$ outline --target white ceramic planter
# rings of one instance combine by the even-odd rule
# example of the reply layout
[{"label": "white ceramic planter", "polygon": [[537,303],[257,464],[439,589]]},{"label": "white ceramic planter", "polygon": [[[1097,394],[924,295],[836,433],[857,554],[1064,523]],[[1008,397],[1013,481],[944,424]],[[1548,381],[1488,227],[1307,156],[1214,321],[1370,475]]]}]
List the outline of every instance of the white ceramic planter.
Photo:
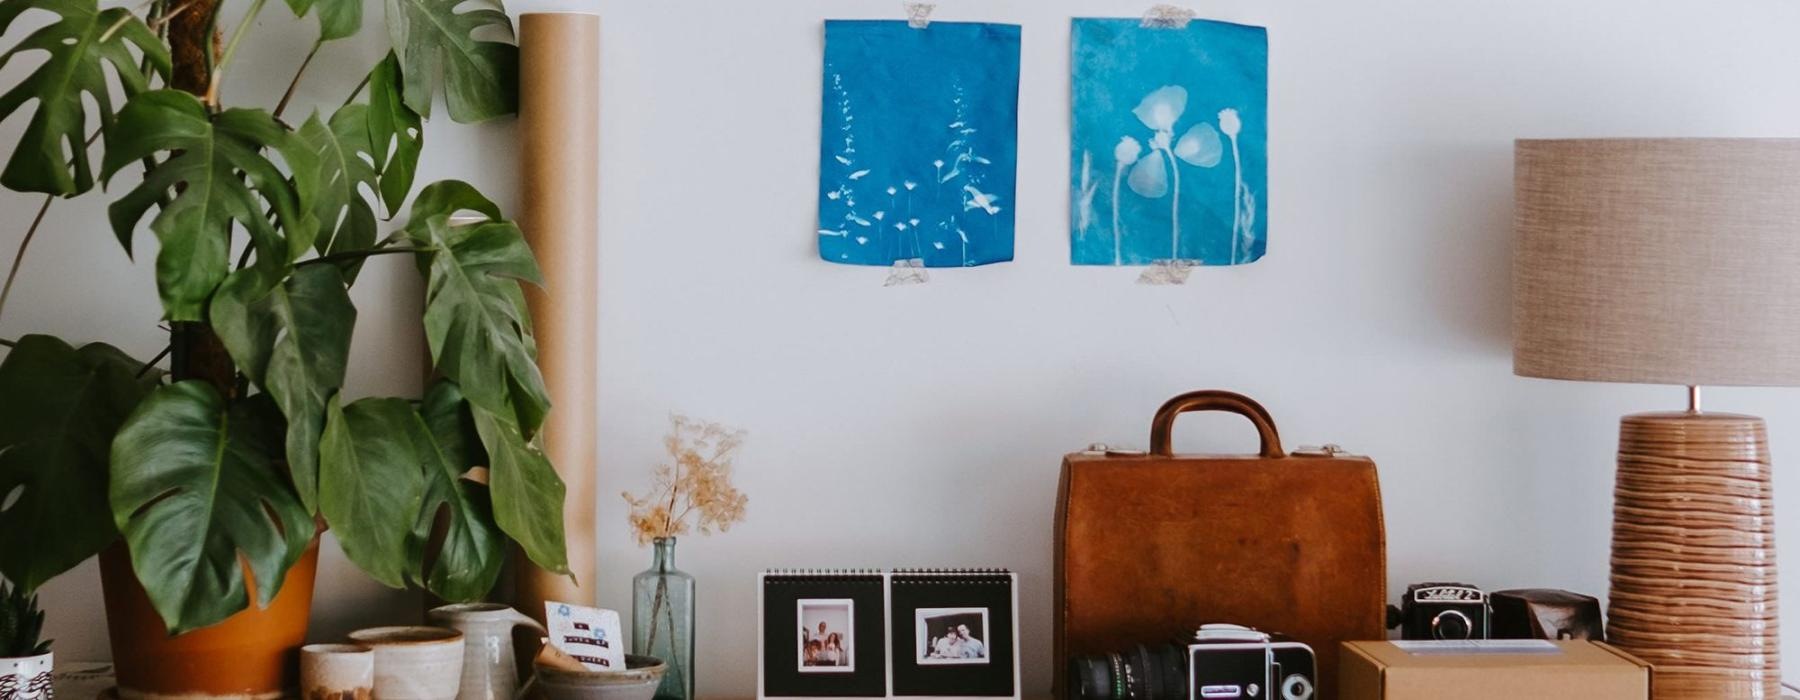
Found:
[{"label": "white ceramic planter", "polygon": [[50,700],[53,696],[52,678],[53,652],[37,656],[10,658],[0,658],[0,700]]},{"label": "white ceramic planter", "polygon": [[454,700],[458,694],[463,660],[464,636],[455,629],[418,626],[368,628],[352,632],[349,636],[352,641],[373,650],[373,696],[385,700]]}]

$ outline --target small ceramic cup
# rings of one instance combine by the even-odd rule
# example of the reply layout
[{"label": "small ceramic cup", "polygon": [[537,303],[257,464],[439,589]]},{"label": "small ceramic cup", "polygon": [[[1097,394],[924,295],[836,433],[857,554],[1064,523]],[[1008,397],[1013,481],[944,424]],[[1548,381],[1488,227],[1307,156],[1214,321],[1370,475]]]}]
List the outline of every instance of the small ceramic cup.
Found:
[{"label": "small ceramic cup", "polygon": [[371,700],[374,686],[374,652],[367,647],[347,644],[311,644],[301,648],[301,687],[303,700]]},{"label": "small ceramic cup", "polygon": [[384,700],[453,700],[458,694],[463,656],[464,639],[462,633],[452,629],[420,626],[371,627],[349,634],[351,641],[373,649],[374,665],[373,695]]},{"label": "small ceramic cup", "polygon": [[53,696],[52,672],[53,668],[53,652],[35,656],[0,658],[0,696],[13,700],[50,700]]}]

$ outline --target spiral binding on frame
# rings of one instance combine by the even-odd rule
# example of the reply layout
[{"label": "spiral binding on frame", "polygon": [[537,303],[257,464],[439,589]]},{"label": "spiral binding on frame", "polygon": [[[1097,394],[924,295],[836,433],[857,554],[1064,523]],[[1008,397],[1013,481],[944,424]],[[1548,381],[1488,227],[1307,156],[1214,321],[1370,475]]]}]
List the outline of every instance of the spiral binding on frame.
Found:
[{"label": "spiral binding on frame", "polygon": [[837,568],[786,568],[784,569],[769,569],[764,571],[764,575],[768,577],[839,577],[862,576],[880,576],[885,572],[879,569]]},{"label": "spiral binding on frame", "polygon": [[924,585],[945,584],[984,584],[1003,583],[1010,584],[1012,580],[1012,571],[1002,568],[907,568],[892,570],[892,579],[895,584]]},{"label": "spiral binding on frame", "polygon": [[974,575],[1003,576],[1013,574],[1012,570],[1005,568],[965,567],[967,568],[899,568],[891,569],[869,568],[775,568],[763,570],[764,576],[833,576],[890,574],[895,575]]}]

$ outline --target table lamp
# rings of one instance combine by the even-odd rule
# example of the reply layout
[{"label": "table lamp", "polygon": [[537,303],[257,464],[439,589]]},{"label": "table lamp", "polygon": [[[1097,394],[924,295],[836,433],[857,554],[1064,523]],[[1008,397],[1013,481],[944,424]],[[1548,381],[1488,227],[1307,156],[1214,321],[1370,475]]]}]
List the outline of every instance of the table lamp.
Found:
[{"label": "table lamp", "polygon": [[1701,411],[1700,385],[1800,386],[1800,139],[1594,139],[1590,140],[1520,140],[1515,145],[1514,373],[1524,377],[1688,386],[1687,410],[1624,416],[1621,423],[1614,510],[1607,630],[1608,640],[1655,665],[1655,698],[1779,698],[1778,607],[1770,461],[1764,424],[1758,417]]}]

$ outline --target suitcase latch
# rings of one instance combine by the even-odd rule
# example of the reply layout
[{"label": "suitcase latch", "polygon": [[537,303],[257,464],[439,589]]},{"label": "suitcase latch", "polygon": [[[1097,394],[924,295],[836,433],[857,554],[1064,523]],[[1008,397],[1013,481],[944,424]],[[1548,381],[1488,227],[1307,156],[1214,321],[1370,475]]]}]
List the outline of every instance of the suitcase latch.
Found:
[{"label": "suitcase latch", "polygon": [[1303,456],[1337,457],[1351,454],[1337,444],[1329,443],[1322,446],[1311,446],[1301,445],[1293,454]]},{"label": "suitcase latch", "polygon": [[1144,450],[1125,447],[1096,442],[1089,445],[1082,453],[1086,454],[1112,456],[1142,456],[1147,454]]}]

